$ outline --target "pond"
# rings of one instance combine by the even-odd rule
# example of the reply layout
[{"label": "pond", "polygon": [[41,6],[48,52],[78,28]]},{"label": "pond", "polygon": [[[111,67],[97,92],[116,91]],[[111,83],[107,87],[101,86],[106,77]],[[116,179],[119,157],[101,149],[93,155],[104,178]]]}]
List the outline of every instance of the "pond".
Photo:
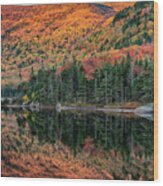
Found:
[{"label": "pond", "polygon": [[[78,178],[112,179],[130,179],[153,180],[154,125],[153,121],[136,116],[130,113],[126,114],[125,113],[121,114],[87,111],[65,111],[57,112],[54,110],[41,110],[37,112],[33,112],[29,110],[11,109],[9,110],[2,110],[2,176],[9,176],[26,177],[30,176],[35,177],[47,177]],[[53,169],[56,165],[57,169]]]}]

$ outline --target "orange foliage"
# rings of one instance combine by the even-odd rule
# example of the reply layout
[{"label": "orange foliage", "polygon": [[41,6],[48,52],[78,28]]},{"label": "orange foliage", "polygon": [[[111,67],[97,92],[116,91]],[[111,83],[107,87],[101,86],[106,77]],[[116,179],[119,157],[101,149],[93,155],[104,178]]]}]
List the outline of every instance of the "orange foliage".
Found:
[{"label": "orange foliage", "polygon": [[[144,180],[146,179],[145,175],[147,174],[148,179],[153,180],[153,160],[151,160],[147,163],[143,156],[139,157],[139,151],[144,152],[141,146],[135,145],[133,148],[133,152],[134,152],[131,163],[123,160],[121,152],[111,149],[106,151],[100,147],[95,145],[93,141],[89,136],[85,138],[83,149],[74,156],[73,151],[67,146],[63,144],[60,140],[56,140],[54,144],[45,143],[43,144],[38,141],[37,136],[33,136],[31,133],[30,127],[27,122],[23,128],[23,132],[20,132],[22,128],[17,125],[16,119],[15,115],[8,115],[2,114],[2,146],[1,144],[2,153],[1,158],[2,156],[2,176],[9,177],[28,177],[51,178],[55,178],[94,179],[128,179],[137,173],[138,179]],[[149,171],[145,172],[143,163]],[[127,176],[129,172],[131,176]]]},{"label": "orange foliage", "polygon": [[106,5],[114,8],[116,12],[117,11],[118,12],[124,9],[125,8],[130,7],[128,6],[133,6],[134,4],[134,2],[105,2],[107,3],[103,3]]},{"label": "orange foliage", "polygon": [[[118,62],[129,53],[133,59],[141,59],[147,56],[153,59],[153,44],[147,44],[145,43],[141,46],[132,46],[118,50],[111,48],[111,44],[112,38],[122,37],[124,35],[118,32],[119,27],[112,28],[110,25],[115,15],[115,11],[119,11],[129,6],[133,6],[133,2],[122,3],[118,2],[119,3],[104,3],[102,9],[99,4],[66,4],[46,5],[24,6],[2,6],[2,78],[2,86],[8,84],[16,86],[22,81],[28,81],[29,79],[31,68],[36,72],[44,65],[46,69],[58,66],[56,74],[60,74],[64,69],[68,68],[70,64],[66,60],[69,56],[74,55],[77,62],[82,61],[82,67],[85,73],[87,79],[93,79],[93,74],[98,68],[102,68],[104,63],[113,63]],[[148,13],[148,7],[142,11],[142,14]],[[118,23],[120,27],[126,20],[123,20]],[[19,75],[20,68],[22,75],[22,80],[20,80]],[[147,25],[151,25],[149,29],[153,28],[151,23]],[[150,34],[154,33],[150,29]],[[133,16],[134,12],[129,16]],[[101,46],[105,48],[101,50]]]}]

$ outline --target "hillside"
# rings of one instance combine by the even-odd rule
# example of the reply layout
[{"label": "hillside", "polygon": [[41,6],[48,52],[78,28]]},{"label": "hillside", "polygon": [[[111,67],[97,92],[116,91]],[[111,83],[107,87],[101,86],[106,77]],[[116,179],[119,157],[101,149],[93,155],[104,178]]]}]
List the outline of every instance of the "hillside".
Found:
[{"label": "hillside", "polygon": [[[109,7],[93,4],[64,4],[60,5],[54,5],[22,6],[2,6],[2,71],[6,81],[14,84],[19,82],[18,73],[18,68],[21,69],[24,79],[28,78],[29,72],[28,67],[32,66],[36,69],[40,69],[40,64],[37,64],[42,62],[47,63],[47,67],[50,66],[57,65],[56,63],[62,62],[65,58],[67,49],[70,49],[71,47],[79,38],[84,37],[92,30],[93,30],[100,21],[104,18],[107,13],[108,18],[109,17],[115,14],[113,9]],[[14,74],[14,78],[10,81],[10,76]]]},{"label": "hillside", "polygon": [[104,2],[103,4],[107,6],[113,7],[116,12],[118,12],[130,6],[131,8],[134,4],[134,2]]},{"label": "hillside", "polygon": [[[20,82],[19,78],[19,74],[22,73],[23,75],[23,80],[28,80],[29,76],[29,72],[32,66],[36,71],[40,68],[42,61],[48,69],[59,64],[57,63],[62,63],[67,57],[66,53],[73,47],[75,43],[88,37],[87,35],[91,35],[98,27],[98,29],[109,24],[115,14],[114,7],[114,2],[108,6],[100,4],[70,4],[46,5],[24,6],[2,6],[2,85],[10,84],[14,86]],[[12,76],[14,78],[9,78]]]},{"label": "hillside", "polygon": [[10,6],[2,6],[2,66],[1,102],[2,108],[2,176],[13,177],[39,177],[87,179],[144,180],[154,180],[154,174],[154,144],[154,107],[154,2],[124,2],[118,3],[54,4],[50,5]]},{"label": "hillside", "polygon": [[[2,80],[3,94],[18,87],[20,93],[26,95],[27,100],[40,101],[44,103],[53,101],[56,102],[61,99],[67,102],[77,102],[77,98],[80,102],[99,103],[107,104],[109,102],[135,101],[134,100],[144,101],[153,99],[153,34],[154,30],[153,27],[154,21],[153,2],[134,3],[123,4],[124,9],[120,9],[120,2],[118,5],[113,3],[105,4],[70,4],[23,6],[2,6]],[[51,93],[48,100],[46,97],[48,89]],[[38,93],[38,87],[42,89]],[[67,91],[70,93],[64,95]],[[47,82],[51,83],[48,86]],[[27,81],[30,83],[23,83]],[[95,94],[91,91],[94,90]]]}]

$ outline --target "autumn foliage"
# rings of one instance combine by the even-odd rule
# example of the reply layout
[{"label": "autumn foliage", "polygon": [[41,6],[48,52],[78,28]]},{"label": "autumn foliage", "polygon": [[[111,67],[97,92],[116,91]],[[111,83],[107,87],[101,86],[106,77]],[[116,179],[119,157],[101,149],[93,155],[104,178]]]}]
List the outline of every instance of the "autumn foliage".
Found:
[{"label": "autumn foliage", "polygon": [[[90,136],[86,136],[84,143],[81,150],[74,156],[72,149],[58,140],[54,144],[46,143],[43,144],[38,141],[38,137],[33,135],[31,129],[30,124],[26,121],[23,126],[17,126],[16,118],[13,114],[7,115],[2,114],[2,172],[2,176],[7,177],[13,177],[52,178],[90,179],[124,179],[128,180],[132,179],[143,180],[153,180],[153,159],[146,161],[143,147],[135,145],[133,148],[132,162],[128,162],[124,161],[122,152],[114,149],[110,149],[109,151],[105,151],[102,147],[95,145],[94,141]],[[24,113],[23,117],[27,117],[27,113]]]},{"label": "autumn foliage", "polygon": [[[92,78],[92,74],[97,68],[101,67],[101,61],[114,64],[115,61],[119,60],[129,52],[136,59],[144,58],[147,55],[153,58],[153,15],[151,5],[146,4],[141,7],[136,6],[132,3],[106,3],[102,4],[68,4],[46,5],[24,6],[2,6],[2,86],[9,84],[13,86],[18,85],[21,81],[25,81],[29,80],[31,67],[36,72],[44,66],[48,69],[53,67],[58,68],[62,71],[66,63],[69,63],[69,57],[73,54],[78,62],[83,62],[83,68],[87,78]],[[125,7],[126,17],[118,18],[119,21],[112,25],[112,22],[115,22],[115,17],[121,16]],[[136,11],[146,16],[142,17],[134,17]],[[133,25],[132,19],[138,20],[139,26]],[[93,65],[88,65],[87,61],[92,61]],[[150,43],[146,43],[149,39]],[[131,43],[126,43],[127,40]],[[131,39],[126,37],[131,37]]]}]

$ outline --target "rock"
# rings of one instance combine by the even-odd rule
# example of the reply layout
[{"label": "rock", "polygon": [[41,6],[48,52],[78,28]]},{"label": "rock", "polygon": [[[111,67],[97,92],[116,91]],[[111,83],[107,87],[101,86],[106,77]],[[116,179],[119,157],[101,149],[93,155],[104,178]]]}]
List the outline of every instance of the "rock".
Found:
[{"label": "rock", "polygon": [[62,107],[61,104],[62,103],[57,103],[56,108],[57,112],[61,112]]},{"label": "rock", "polygon": [[135,113],[142,113],[140,114],[145,113],[153,113],[154,109],[154,107],[153,103],[149,103],[149,104],[139,107],[135,109]]},{"label": "rock", "polygon": [[134,113],[139,116],[147,119],[153,121],[154,109],[154,104],[152,103],[148,103],[150,104],[147,104],[143,106],[139,107],[135,109]]}]

